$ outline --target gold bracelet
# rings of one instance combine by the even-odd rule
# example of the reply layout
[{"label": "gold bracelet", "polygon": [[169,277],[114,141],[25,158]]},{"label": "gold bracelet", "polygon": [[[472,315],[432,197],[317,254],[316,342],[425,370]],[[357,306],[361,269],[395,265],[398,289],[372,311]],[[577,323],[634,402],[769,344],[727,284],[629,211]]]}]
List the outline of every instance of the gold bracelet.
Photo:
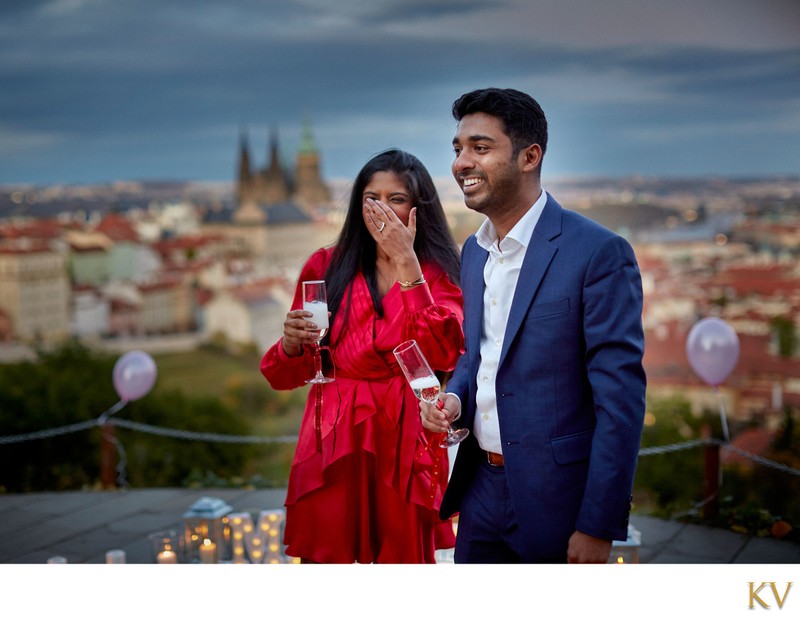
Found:
[{"label": "gold bracelet", "polygon": [[421,285],[427,282],[426,281],[424,275],[421,275],[419,278],[413,281],[404,281],[400,280],[396,281],[402,286],[400,287],[408,288]]}]

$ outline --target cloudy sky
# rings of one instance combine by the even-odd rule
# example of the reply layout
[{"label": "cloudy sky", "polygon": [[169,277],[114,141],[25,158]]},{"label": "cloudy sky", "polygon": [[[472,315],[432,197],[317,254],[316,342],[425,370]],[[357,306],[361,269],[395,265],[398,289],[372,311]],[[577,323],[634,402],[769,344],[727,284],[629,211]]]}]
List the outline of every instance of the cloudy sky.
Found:
[{"label": "cloudy sky", "polygon": [[0,183],[88,183],[130,179],[233,180],[240,132],[245,128],[256,165],[265,166],[270,129],[277,129],[282,151],[291,159],[299,141],[304,119],[311,121],[327,178],[352,178],[367,158],[394,145],[418,154],[435,176],[448,176],[454,123],[449,112],[453,100],[467,90],[485,86],[514,87],[537,97],[550,121],[550,142],[543,175],[746,176],[800,174],[800,1],[789,0],[355,0],[1,0],[0,5]]}]

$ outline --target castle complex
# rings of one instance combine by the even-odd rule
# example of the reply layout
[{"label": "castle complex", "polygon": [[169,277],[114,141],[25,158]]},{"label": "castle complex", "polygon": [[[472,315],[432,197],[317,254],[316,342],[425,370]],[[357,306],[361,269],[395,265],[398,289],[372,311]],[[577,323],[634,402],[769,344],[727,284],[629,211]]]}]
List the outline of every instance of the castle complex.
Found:
[{"label": "castle complex", "polygon": [[240,142],[236,196],[237,209],[233,219],[238,223],[270,223],[272,215],[300,212],[310,218],[316,210],[330,207],[331,193],[320,173],[320,158],[312,136],[310,124],[306,122],[303,129],[303,134],[293,171],[285,167],[281,160],[276,131],[271,132],[267,165],[262,169],[255,169],[251,161],[247,135],[243,133]]}]

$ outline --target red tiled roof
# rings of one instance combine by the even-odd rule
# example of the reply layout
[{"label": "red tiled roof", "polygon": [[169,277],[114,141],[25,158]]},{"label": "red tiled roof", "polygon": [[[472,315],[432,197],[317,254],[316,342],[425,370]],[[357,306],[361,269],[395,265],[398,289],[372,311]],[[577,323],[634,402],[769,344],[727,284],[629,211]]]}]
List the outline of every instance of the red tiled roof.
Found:
[{"label": "red tiled roof", "polygon": [[141,293],[146,293],[172,289],[181,282],[177,279],[169,277],[165,277],[151,282],[137,284],[137,287]]},{"label": "red tiled roof", "polygon": [[130,221],[122,215],[114,212],[108,212],[102,219],[95,230],[106,235],[113,241],[129,241],[138,242],[140,238],[137,232]]},{"label": "red tiled roof", "polygon": [[117,298],[112,298],[110,302],[111,310],[113,314],[132,311],[137,311],[139,308],[139,306],[126,300],[121,299]]},{"label": "red tiled roof", "polygon": [[93,243],[85,245],[80,243],[70,242],[70,250],[77,254],[93,252],[106,252],[106,248],[98,244]]},{"label": "red tiled roof", "polygon": [[153,249],[158,253],[163,256],[175,251],[182,251],[199,248],[224,241],[223,237],[219,235],[197,235],[195,236],[183,236],[171,239],[162,240],[157,242],[152,245]]},{"label": "red tiled roof", "polygon": [[14,224],[6,225],[0,225],[0,239],[16,239],[25,237],[27,238],[48,240],[60,238],[64,230],[64,226],[52,219],[40,219],[29,223],[18,225]]}]

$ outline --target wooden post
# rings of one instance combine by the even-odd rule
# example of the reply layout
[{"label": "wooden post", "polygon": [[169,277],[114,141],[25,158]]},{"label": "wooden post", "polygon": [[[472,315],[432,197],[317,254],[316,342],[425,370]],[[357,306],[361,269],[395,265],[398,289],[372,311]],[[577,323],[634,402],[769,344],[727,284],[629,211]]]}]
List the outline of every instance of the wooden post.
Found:
[{"label": "wooden post", "polygon": [[[720,476],[720,446],[716,443],[710,443],[705,446],[704,453],[704,505],[703,509],[704,519],[708,521],[714,520],[717,516],[719,512],[719,493],[721,485]],[[711,432],[710,428],[706,426],[703,430],[703,436],[706,438],[710,437]]]},{"label": "wooden post", "polygon": [[116,475],[115,471],[116,455],[114,428],[112,424],[105,422],[101,425],[101,466],[100,471],[101,487],[104,489],[111,489],[116,488]]}]

